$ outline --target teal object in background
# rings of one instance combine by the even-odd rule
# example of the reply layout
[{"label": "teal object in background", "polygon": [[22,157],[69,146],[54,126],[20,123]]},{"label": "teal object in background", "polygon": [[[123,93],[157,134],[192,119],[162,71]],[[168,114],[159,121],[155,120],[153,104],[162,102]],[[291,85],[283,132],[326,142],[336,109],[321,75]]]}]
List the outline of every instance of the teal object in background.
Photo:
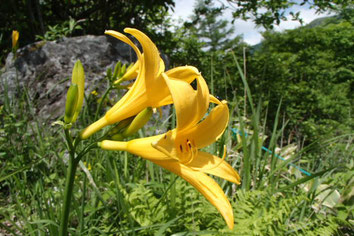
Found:
[{"label": "teal object in background", "polygon": [[[289,163],[289,165],[297,169],[304,174],[308,176],[311,176],[311,173],[292,163]],[[232,131],[234,135],[239,134],[239,135],[243,135],[242,132],[235,128],[232,128]],[[263,146],[262,145],[262,150],[263,150],[273,155],[273,152],[267,148]],[[277,154],[274,154],[274,156],[281,160],[286,161],[286,159]],[[243,133],[245,134],[245,137],[249,136],[248,135],[247,133]]]}]

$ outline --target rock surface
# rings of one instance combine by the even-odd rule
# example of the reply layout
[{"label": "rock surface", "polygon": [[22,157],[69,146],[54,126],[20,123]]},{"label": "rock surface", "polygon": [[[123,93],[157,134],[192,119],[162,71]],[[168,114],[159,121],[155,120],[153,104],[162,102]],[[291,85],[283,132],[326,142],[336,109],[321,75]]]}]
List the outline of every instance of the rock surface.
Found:
[{"label": "rock surface", "polygon": [[108,68],[114,69],[116,62],[129,63],[136,60],[136,55],[130,46],[110,36],[79,36],[81,37],[65,38],[57,41],[45,42],[43,41],[32,44],[18,50],[15,60],[11,52],[7,58],[6,65],[2,70],[0,76],[0,93],[7,92],[9,96],[20,96],[23,92],[20,88],[27,88],[30,99],[34,105],[35,109],[35,113],[45,120],[53,121],[64,113],[66,93],[70,83],[72,70],[75,62],[80,59],[84,67],[86,80],[85,91],[86,95],[94,90],[103,91],[106,84],[104,76]]}]

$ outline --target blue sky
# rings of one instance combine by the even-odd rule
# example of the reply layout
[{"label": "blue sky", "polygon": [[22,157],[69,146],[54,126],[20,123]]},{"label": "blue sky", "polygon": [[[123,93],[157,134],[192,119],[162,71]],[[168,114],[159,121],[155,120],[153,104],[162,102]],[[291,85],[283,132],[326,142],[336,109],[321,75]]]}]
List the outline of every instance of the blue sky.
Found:
[{"label": "blue sky", "polygon": [[[255,24],[251,21],[236,20],[233,25],[234,25],[236,34],[242,34],[245,42],[251,45],[259,43],[262,39],[261,32],[264,31],[264,27],[256,28]],[[187,20],[192,13],[195,0],[175,0],[175,5],[174,12],[171,12],[173,19],[177,25],[179,20]],[[329,13],[321,14],[315,14],[315,10],[307,8],[308,6],[299,7],[297,6],[290,10],[296,11],[300,11],[300,17],[304,20],[304,24],[306,24],[317,18],[327,16],[329,15]],[[300,23],[295,21],[286,21],[275,27],[275,30],[280,31],[288,29],[292,29],[300,26]],[[232,19],[231,11],[229,11],[224,14],[224,18],[231,21]],[[226,2],[226,0],[219,0],[219,2]],[[218,1],[215,1],[217,5]]]}]

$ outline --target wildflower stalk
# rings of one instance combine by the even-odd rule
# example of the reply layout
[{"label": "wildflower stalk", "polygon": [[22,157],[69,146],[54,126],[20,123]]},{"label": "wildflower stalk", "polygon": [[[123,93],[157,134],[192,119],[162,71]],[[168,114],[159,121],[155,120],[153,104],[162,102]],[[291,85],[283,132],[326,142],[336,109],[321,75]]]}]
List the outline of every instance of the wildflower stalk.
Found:
[{"label": "wildflower stalk", "polygon": [[65,138],[66,140],[69,152],[69,158],[65,184],[63,204],[62,208],[62,212],[60,221],[59,236],[67,236],[68,234],[67,230],[68,226],[72,196],[74,185],[75,176],[78,165],[83,156],[87,154],[90,150],[97,147],[97,141],[103,138],[104,136],[99,139],[94,141],[82,149],[82,151],[76,154],[77,147],[81,140],[79,137],[73,140],[70,133],[69,129],[66,127],[64,127]]},{"label": "wildflower stalk", "polygon": [[68,129],[64,129],[65,133],[65,137],[68,145],[69,151],[69,160],[66,178],[64,194],[64,199],[60,223],[59,236],[66,236],[67,234],[67,230],[70,211],[70,206],[72,197],[75,175],[78,164],[80,160],[80,157],[75,158],[75,151],[76,145],[73,145],[73,142],[70,133]]},{"label": "wildflower stalk", "polygon": [[84,97],[85,77],[84,73],[84,69],[79,59],[75,64],[73,70],[72,75],[72,79],[70,87],[67,93],[66,105],[65,112],[63,128],[64,128],[65,137],[69,154],[68,167],[66,175],[63,204],[62,208],[62,212],[60,221],[59,236],[64,236],[68,235],[68,225],[70,212],[70,208],[73,192],[74,183],[76,170],[81,159],[88,151],[95,147],[92,143],[85,147],[81,152],[77,154],[76,150],[81,140],[79,137],[73,139],[70,132],[70,129],[77,119],[81,111]]}]

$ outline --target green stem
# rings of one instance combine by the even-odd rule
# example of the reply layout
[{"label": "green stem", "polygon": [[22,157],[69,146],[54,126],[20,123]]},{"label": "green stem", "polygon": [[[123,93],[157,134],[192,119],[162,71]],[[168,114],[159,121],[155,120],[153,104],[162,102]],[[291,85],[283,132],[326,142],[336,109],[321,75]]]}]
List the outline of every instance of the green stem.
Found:
[{"label": "green stem", "polygon": [[67,236],[67,232],[69,217],[71,200],[72,196],[74,179],[75,179],[75,175],[78,164],[78,161],[71,157],[69,163],[66,179],[64,197],[64,202],[62,210],[61,221],[60,227],[59,236]]},{"label": "green stem", "polygon": [[81,236],[84,229],[84,217],[85,203],[86,187],[87,182],[87,178],[84,178],[83,189],[83,194],[81,202],[80,219],[79,217],[80,221],[79,224],[80,224],[79,228],[80,230],[80,234]]},{"label": "green stem", "polygon": [[62,210],[61,219],[60,223],[59,236],[66,236],[68,235],[67,231],[70,211],[70,207],[73,189],[73,185],[74,183],[76,170],[79,162],[80,158],[75,158],[75,150],[76,144],[74,147],[73,142],[70,133],[68,129],[64,129],[66,139],[69,149],[70,156],[69,159],[69,165],[67,171],[65,187],[64,194],[64,200]]},{"label": "green stem", "polygon": [[67,236],[68,234],[67,230],[68,226],[70,212],[70,208],[71,202],[74,183],[76,170],[77,170],[78,164],[82,157],[93,148],[97,147],[96,142],[92,143],[86,147],[80,153],[75,156],[75,151],[78,144],[81,140],[78,138],[73,141],[69,129],[64,129],[66,139],[69,151],[70,156],[69,161],[69,165],[67,171],[65,187],[64,194],[64,200],[62,210],[61,219],[60,223],[59,236]]}]

